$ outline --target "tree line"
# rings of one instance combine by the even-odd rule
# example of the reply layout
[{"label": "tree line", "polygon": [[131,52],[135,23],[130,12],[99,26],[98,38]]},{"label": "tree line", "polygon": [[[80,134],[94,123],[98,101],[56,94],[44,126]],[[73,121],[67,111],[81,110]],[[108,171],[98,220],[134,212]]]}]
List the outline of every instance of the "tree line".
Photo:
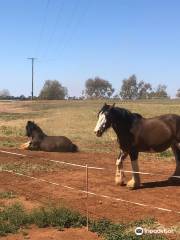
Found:
[{"label": "tree line", "polygon": [[[102,79],[98,77],[88,79],[85,83],[85,90],[83,91],[83,95],[87,98],[119,98],[125,100],[147,99],[160,98],[169,98],[167,91],[167,86],[165,85],[160,84],[155,88],[153,88],[151,84],[142,80],[138,81],[136,75],[131,75],[129,78],[123,79],[122,84],[118,92],[114,95],[115,90],[112,86],[112,85],[109,81]],[[180,98],[180,89],[178,89],[177,92],[176,97]]]},{"label": "tree line", "polygon": [[[137,75],[133,75],[128,78],[123,79],[122,84],[118,92],[115,95],[115,90],[112,85],[109,81],[101,78],[100,77],[90,78],[85,81],[85,88],[82,92],[80,99],[93,99],[114,98],[119,98],[125,100],[147,99],[160,98],[169,98],[167,91],[167,86],[159,84],[156,88],[153,88],[151,84],[142,80],[139,81],[136,76]],[[62,85],[59,81],[55,80],[46,80],[43,87],[40,92],[39,96],[35,98],[46,100],[60,100],[69,98],[70,99],[76,99],[76,97],[68,97],[68,89]],[[23,95],[16,97],[11,96],[8,90],[4,90],[0,91],[0,99],[22,99],[20,100],[30,99],[30,97],[27,98]],[[180,98],[180,89],[178,89],[176,95],[177,98]]]}]

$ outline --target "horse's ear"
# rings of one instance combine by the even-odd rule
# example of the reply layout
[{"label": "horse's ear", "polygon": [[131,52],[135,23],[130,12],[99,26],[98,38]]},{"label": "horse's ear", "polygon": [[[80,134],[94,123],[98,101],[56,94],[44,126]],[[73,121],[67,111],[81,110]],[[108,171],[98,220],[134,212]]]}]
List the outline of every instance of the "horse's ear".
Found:
[{"label": "horse's ear", "polygon": [[113,105],[110,106],[110,109],[114,108],[115,104],[114,102]]}]

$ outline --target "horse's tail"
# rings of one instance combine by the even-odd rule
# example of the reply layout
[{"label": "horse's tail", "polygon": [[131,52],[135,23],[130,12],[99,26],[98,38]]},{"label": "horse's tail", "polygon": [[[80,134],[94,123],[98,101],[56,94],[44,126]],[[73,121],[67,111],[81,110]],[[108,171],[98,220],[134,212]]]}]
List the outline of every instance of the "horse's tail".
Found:
[{"label": "horse's tail", "polygon": [[72,144],[72,152],[78,152],[79,150],[77,146],[78,145]]}]

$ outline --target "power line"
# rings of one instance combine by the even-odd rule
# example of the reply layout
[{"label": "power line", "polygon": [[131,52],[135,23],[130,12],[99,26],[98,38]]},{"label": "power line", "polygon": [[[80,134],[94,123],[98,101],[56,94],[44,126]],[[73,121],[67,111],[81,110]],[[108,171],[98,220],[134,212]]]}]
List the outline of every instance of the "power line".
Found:
[{"label": "power line", "polygon": [[42,22],[40,31],[39,38],[37,42],[37,44],[35,52],[37,54],[38,51],[40,46],[42,45],[40,44],[42,41],[42,40],[44,33],[47,20],[47,11],[49,7],[50,0],[47,0],[44,10],[44,13]]},{"label": "power line", "polygon": [[[58,39],[58,43],[61,42],[61,45],[63,48],[64,44],[65,40],[66,40],[68,35],[68,31],[72,25],[73,21],[74,18],[76,14],[74,13],[76,13],[79,6],[79,1],[75,1],[75,3],[72,9],[71,13],[69,17],[69,21],[67,21],[64,27],[65,31],[64,29],[62,36]],[[59,45],[55,48],[55,51],[56,53],[59,48]]]},{"label": "power line", "polygon": [[[64,26],[64,30],[61,35],[58,39],[58,46],[55,46],[55,48],[53,50],[54,53],[58,53],[60,50],[61,56],[63,51],[67,46],[68,44],[73,38],[75,32],[77,32],[78,25],[80,24],[82,18],[86,15],[88,7],[89,7],[88,2],[87,0],[87,3],[82,11],[81,18],[80,16],[80,12],[81,11],[77,11],[79,7],[80,2],[79,1],[75,1],[75,3],[73,7],[70,15],[68,18],[68,20]],[[56,19],[56,20],[52,28],[53,30],[49,36],[48,41],[47,48],[44,53],[43,58],[48,54],[52,40],[56,32],[58,24],[63,15],[62,12],[62,11],[64,8],[65,4],[64,3],[66,2],[62,2],[62,3],[59,7],[58,13]],[[55,60],[54,58],[50,60],[48,61],[55,61],[60,60],[56,58]],[[76,17],[76,21],[74,21],[75,17]]]},{"label": "power line", "polygon": [[44,52],[44,56],[46,55],[47,57],[48,53],[50,44],[51,43],[54,36],[57,30],[58,23],[59,23],[62,18],[63,14],[62,15],[65,4],[65,1],[66,0],[62,1],[61,5],[59,5],[59,7],[57,15],[53,26],[52,29],[50,36],[47,42],[47,48],[45,54]]},{"label": "power line", "polygon": [[[89,8],[88,1],[86,6],[85,4],[84,10],[83,10],[80,18],[80,13],[77,17],[75,24],[71,24],[74,22],[72,21],[67,23],[66,30],[64,33],[64,38],[60,48],[58,46],[55,50],[55,52],[59,52],[59,49],[62,55],[63,50],[67,47],[68,43],[72,40],[75,34],[76,31],[77,33],[78,26],[81,22],[82,18],[87,14],[88,6]],[[75,5],[71,16],[71,20],[73,20],[73,17],[76,15],[73,13],[77,12],[78,5]],[[70,34],[70,30],[68,34],[68,30],[67,30],[71,25],[71,32]],[[74,31],[72,31],[73,29],[74,27]],[[61,39],[62,41],[62,38]]]}]

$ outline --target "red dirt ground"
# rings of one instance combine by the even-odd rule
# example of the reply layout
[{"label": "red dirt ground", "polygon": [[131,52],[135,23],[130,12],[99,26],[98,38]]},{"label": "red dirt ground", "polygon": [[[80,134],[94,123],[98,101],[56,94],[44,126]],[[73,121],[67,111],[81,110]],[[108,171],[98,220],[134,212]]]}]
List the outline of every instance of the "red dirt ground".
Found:
[{"label": "red dirt ground", "polygon": [[[120,198],[131,201],[136,202],[180,212],[180,207],[179,203],[180,195],[180,184],[166,181],[169,176],[173,173],[175,166],[175,160],[165,160],[154,159],[147,155],[147,158],[140,157],[140,171],[164,174],[165,176],[155,176],[141,175],[141,179],[143,184],[141,189],[131,191],[125,187],[119,187],[114,184],[115,162],[116,157],[115,154],[89,153],[54,153],[34,152],[14,150],[9,151],[26,154],[34,157],[21,157],[0,153],[0,163],[24,162],[43,163],[43,158],[53,159],[80,164],[87,164],[90,166],[104,167],[106,170],[99,170],[89,169],[89,191],[104,195]],[[60,202],[81,212],[86,214],[86,194],[76,192],[70,189],[66,189],[60,186],[54,186],[47,183],[14,175],[10,173],[0,172],[0,188],[13,191],[24,197],[27,202],[34,203],[40,202],[47,203],[50,201]],[[143,207],[123,202],[119,202],[91,195],[88,197],[88,206],[91,218],[101,218],[105,217],[120,222],[127,222],[152,217],[156,218],[159,223],[166,226],[180,225],[180,213],[162,211],[154,209],[150,207]],[[67,185],[81,190],[85,190],[86,182],[85,176],[86,176],[84,168],[71,167],[57,164],[57,169],[50,172],[33,172],[32,176],[61,184]],[[129,158],[125,162],[125,170],[131,170]],[[131,173],[126,173],[127,180],[131,179]]]}]

